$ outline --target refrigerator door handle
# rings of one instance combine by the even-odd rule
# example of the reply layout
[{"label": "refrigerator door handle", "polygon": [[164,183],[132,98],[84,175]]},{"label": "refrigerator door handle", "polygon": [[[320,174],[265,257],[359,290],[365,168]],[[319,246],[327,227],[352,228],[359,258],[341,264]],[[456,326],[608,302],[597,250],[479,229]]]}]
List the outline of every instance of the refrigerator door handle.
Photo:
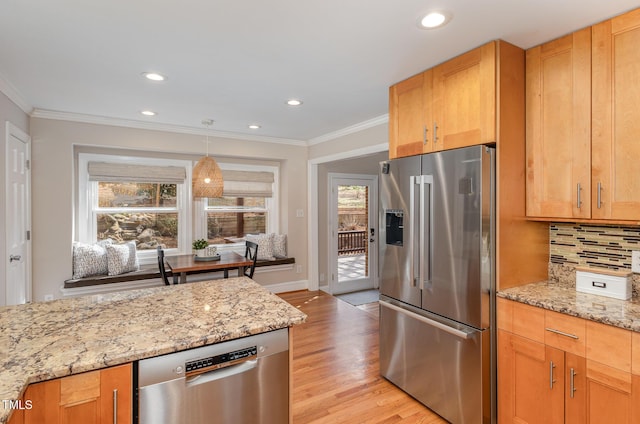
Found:
[{"label": "refrigerator door handle", "polygon": [[409,216],[409,226],[408,230],[410,267],[409,274],[410,283],[412,287],[417,287],[417,281],[419,277],[416,276],[416,264],[420,261],[416,261],[416,257],[419,253],[419,246],[416,246],[415,233],[415,223],[417,215],[416,210],[416,197],[415,193],[416,185],[419,184],[419,177],[414,176],[410,176],[410,193]]},{"label": "refrigerator door handle", "polygon": [[412,318],[462,339],[469,339],[472,335],[468,333],[449,326],[439,322],[407,310],[382,300],[379,301],[380,306],[385,307],[406,315]]},{"label": "refrigerator door handle", "polygon": [[420,289],[424,289],[426,284],[431,282],[432,257],[431,228],[432,211],[431,192],[433,181],[433,177],[428,175],[424,175],[419,178],[420,190],[420,220],[419,237],[420,255],[419,266],[420,276],[419,274]]}]

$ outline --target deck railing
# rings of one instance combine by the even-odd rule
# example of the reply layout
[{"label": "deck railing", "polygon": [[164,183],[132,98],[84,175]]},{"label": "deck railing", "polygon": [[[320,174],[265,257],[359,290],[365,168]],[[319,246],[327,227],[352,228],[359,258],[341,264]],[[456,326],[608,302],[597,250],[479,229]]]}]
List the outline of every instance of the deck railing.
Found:
[{"label": "deck railing", "polygon": [[338,255],[340,256],[365,253],[367,238],[367,232],[364,230],[354,230],[350,231],[338,231]]}]

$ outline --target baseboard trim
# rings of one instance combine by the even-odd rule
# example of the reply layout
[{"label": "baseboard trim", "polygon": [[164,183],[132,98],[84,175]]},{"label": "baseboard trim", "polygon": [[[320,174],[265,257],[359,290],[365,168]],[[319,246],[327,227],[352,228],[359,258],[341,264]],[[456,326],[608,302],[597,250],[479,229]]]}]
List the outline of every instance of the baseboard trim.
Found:
[{"label": "baseboard trim", "polygon": [[298,281],[294,281],[265,285],[262,286],[273,293],[280,293],[296,291],[303,290],[308,290],[308,284],[309,286],[308,280],[300,280]]}]

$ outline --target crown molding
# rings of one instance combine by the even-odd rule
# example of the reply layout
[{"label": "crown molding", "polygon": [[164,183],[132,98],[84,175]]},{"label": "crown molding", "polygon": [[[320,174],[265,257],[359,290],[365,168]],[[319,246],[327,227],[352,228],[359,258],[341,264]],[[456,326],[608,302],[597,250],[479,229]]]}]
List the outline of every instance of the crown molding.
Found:
[{"label": "crown molding", "polygon": [[33,110],[33,106],[27,102],[23,96],[20,93],[4,76],[0,74],[0,91],[6,96],[17,106],[26,114],[30,114]]},{"label": "crown molding", "polygon": [[312,146],[318,144],[332,140],[351,134],[365,130],[383,124],[388,123],[389,117],[388,113],[380,116],[351,126],[310,139],[307,143],[308,146]]},{"label": "crown molding", "polygon": [[94,115],[89,115],[40,109],[35,109],[30,113],[30,117],[37,118],[94,124],[160,131],[197,135],[207,135],[212,137],[216,137],[249,141],[265,142],[298,146],[306,146],[306,141],[300,140],[261,136],[249,135],[184,126],[141,121],[120,119]]}]

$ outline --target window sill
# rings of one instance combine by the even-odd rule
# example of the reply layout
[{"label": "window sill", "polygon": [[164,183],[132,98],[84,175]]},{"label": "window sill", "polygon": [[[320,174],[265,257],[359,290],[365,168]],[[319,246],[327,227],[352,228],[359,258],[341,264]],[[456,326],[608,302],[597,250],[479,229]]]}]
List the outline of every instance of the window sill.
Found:
[{"label": "window sill", "polygon": [[[114,276],[102,275],[88,277],[77,279],[64,280],[63,290],[68,289],[74,289],[93,286],[102,286],[110,284],[146,280],[160,279],[160,273],[156,265],[143,265],[140,270]],[[290,265],[295,263],[295,258],[283,258],[281,259],[257,261],[256,266],[256,273],[261,268],[284,265]],[[172,275],[169,271],[168,276]],[[279,266],[277,270],[281,270]]]}]

